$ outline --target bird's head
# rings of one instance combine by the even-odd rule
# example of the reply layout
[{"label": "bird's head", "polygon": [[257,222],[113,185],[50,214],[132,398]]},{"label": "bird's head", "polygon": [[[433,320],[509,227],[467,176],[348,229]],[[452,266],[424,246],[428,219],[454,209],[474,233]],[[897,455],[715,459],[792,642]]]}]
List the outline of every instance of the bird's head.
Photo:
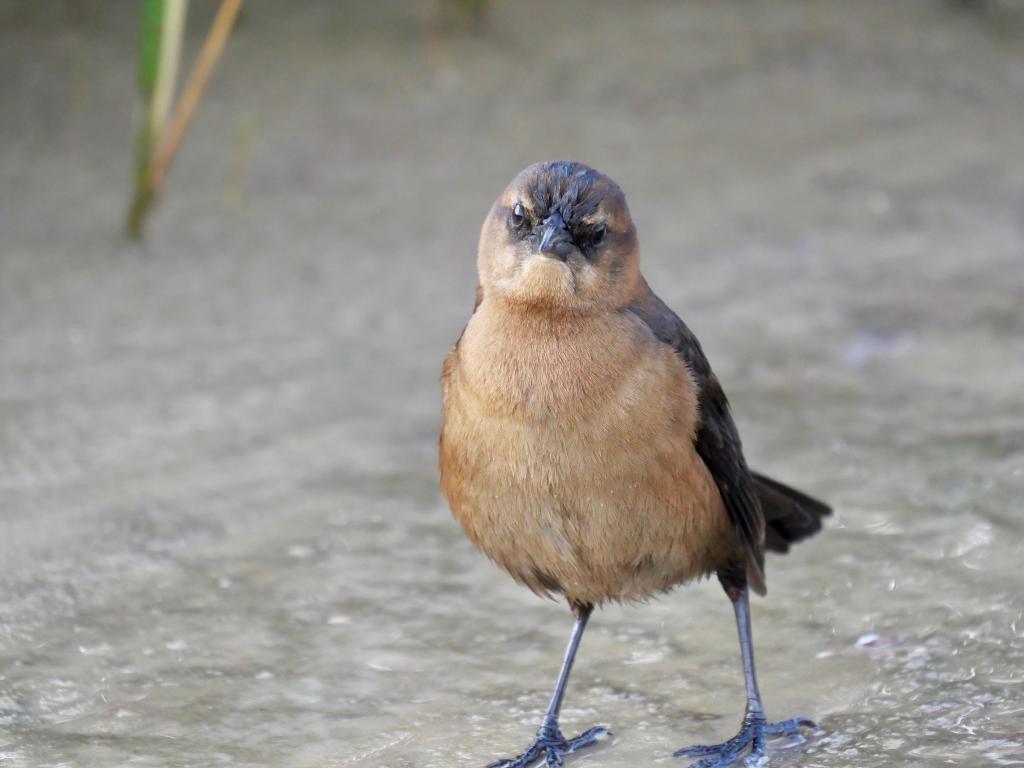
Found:
[{"label": "bird's head", "polygon": [[573,162],[546,162],[533,165],[519,173],[494,204],[482,227],[477,264],[484,298],[494,297],[523,305],[570,312],[598,311],[628,305],[640,281],[636,231],[620,186],[605,175],[585,165]]}]

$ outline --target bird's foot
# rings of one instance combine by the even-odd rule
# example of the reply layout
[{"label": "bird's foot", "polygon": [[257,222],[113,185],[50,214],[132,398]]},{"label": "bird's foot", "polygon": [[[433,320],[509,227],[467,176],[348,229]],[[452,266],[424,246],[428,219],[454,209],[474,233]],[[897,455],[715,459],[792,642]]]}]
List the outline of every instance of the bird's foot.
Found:
[{"label": "bird's foot", "polygon": [[551,768],[560,768],[563,764],[563,756],[567,755],[594,744],[602,737],[610,733],[607,728],[600,726],[592,728],[573,738],[566,739],[556,723],[545,723],[538,732],[536,740],[528,749],[515,758],[498,760],[489,764],[486,768],[525,768],[541,760],[539,764]]},{"label": "bird's foot", "polygon": [[697,757],[704,758],[692,764],[689,768],[723,768],[736,764],[740,759],[743,752],[749,748],[749,753],[743,761],[743,765],[752,768],[762,765],[766,757],[766,743],[768,739],[799,735],[801,726],[816,729],[817,725],[811,719],[799,717],[769,724],[763,715],[747,715],[744,719],[740,732],[733,738],[723,743],[712,745],[698,745],[682,748],[673,754],[678,757]]}]

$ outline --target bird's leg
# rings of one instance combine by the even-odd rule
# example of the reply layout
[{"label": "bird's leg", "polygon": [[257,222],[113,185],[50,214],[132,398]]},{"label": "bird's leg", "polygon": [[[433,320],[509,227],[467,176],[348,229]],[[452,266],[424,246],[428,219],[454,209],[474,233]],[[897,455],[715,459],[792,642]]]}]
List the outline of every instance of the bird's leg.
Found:
[{"label": "bird's leg", "polygon": [[773,723],[767,722],[756,677],[750,620],[748,590],[745,583],[739,588],[732,589],[726,584],[726,590],[733,602],[740,643],[744,672],[747,700],[745,715],[739,733],[728,741],[713,745],[699,745],[683,748],[675,752],[675,756],[702,757],[690,768],[723,768],[737,763],[749,747],[749,753],[743,761],[744,766],[760,766],[765,759],[766,739],[798,735],[802,726],[817,728],[816,724],[808,718],[800,717]]},{"label": "bird's leg", "polygon": [[562,757],[591,745],[609,732],[604,726],[592,728],[573,738],[567,740],[559,728],[558,719],[563,698],[576,653],[592,609],[590,605],[573,605],[576,619],[553,694],[534,742],[529,748],[516,758],[498,760],[488,765],[487,768],[525,768],[539,760],[544,760],[541,764],[553,768],[563,765]]}]

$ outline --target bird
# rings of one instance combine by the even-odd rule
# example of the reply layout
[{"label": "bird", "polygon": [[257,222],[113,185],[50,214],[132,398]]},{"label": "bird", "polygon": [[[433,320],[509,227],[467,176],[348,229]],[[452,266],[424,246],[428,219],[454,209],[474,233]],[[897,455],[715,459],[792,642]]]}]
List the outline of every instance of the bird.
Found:
[{"label": "bird", "polygon": [[569,739],[560,731],[559,714],[580,641],[594,608],[610,602],[637,604],[684,583],[715,574],[734,608],[746,689],[746,708],[738,735],[719,744],[684,747],[674,755],[698,759],[693,768],[722,768],[740,761],[758,766],[766,756],[766,740],[818,728],[805,716],[769,723],[758,687],[751,631],[749,593],[765,594],[764,552],[786,552],[792,544],[818,532],[831,510],[825,503],[748,468],[728,400],[694,333],[650,288],[640,270],[637,232],[622,189],[607,175],[576,161],[534,163],[519,173],[492,206],[481,228],[477,257],[478,283],[473,313],[445,361],[441,375],[442,421],[439,442],[440,485],[454,515],[473,544],[512,578],[543,597],[564,597],[575,619],[553,693],[533,742],[518,756],[494,761],[487,768],[521,768],[538,763],[561,767],[564,757],[601,740],[611,731],[599,725]]}]

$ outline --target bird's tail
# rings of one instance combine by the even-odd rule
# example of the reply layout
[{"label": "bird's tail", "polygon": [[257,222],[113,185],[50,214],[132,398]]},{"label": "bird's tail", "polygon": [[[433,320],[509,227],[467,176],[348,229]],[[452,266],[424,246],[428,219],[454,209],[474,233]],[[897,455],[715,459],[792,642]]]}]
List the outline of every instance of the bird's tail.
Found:
[{"label": "bird's tail", "polygon": [[813,535],[821,529],[823,517],[831,514],[831,508],[824,503],[771,478],[752,472],[755,491],[759,499],[766,523],[766,548],[770,551],[784,553],[788,551],[790,545]]}]

